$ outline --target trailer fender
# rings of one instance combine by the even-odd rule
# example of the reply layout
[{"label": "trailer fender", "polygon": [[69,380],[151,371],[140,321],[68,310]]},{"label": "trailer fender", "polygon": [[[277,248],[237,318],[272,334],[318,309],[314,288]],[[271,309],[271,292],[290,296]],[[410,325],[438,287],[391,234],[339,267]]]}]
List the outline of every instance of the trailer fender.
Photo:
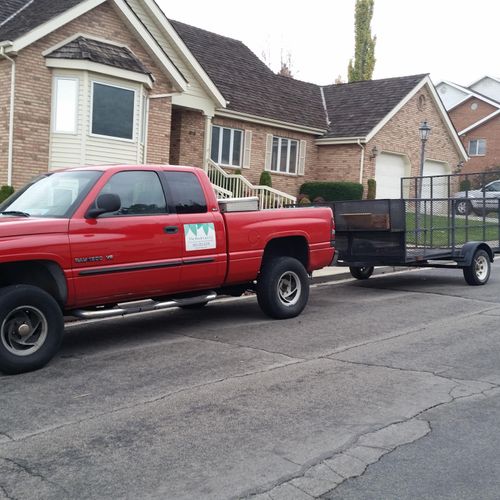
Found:
[{"label": "trailer fender", "polygon": [[460,267],[466,267],[471,265],[473,257],[476,251],[480,249],[485,250],[489,256],[490,262],[494,262],[494,254],[490,246],[484,242],[473,242],[475,241],[464,244],[462,248],[460,257],[455,260]]}]

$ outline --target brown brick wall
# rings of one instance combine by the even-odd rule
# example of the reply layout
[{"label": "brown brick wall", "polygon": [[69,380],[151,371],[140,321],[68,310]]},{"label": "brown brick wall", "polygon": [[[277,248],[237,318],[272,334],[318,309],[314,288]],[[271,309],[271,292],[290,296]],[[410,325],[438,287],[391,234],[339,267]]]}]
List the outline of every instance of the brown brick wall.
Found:
[{"label": "brown brick wall", "polygon": [[[460,160],[459,154],[442,118],[433,102],[429,91],[425,87],[406,103],[403,107],[366,146],[364,174],[364,183],[366,192],[366,181],[375,176],[375,159],[370,160],[369,155],[375,145],[379,152],[401,153],[407,155],[411,166],[411,176],[419,175],[421,142],[420,140],[419,127],[422,121],[426,121],[432,129],[426,144],[425,155],[426,159],[446,162],[450,168],[453,174]],[[426,96],[425,106],[420,110],[418,104],[420,95]]]},{"label": "brown brick wall", "polygon": [[203,152],[205,132],[205,117],[201,112],[184,109],[174,109],[172,115],[172,127],[171,131],[172,143],[171,148],[170,163],[176,165],[193,166],[203,168],[203,162],[204,156]]},{"label": "brown brick wall", "polygon": [[469,160],[462,171],[464,173],[469,173],[480,172],[493,167],[500,168],[500,116],[497,116],[469,132],[461,137],[464,146],[468,151],[468,145],[470,140],[479,139],[486,139],[486,156],[471,156]]},{"label": "brown brick wall", "polygon": [[172,110],[170,97],[157,98],[150,99],[149,104],[148,126],[147,153],[146,163],[153,164],[169,164],[170,146],[171,112]]},{"label": "brown brick wall", "polygon": [[[111,5],[105,3],[64,26],[21,51],[17,57],[17,72],[14,159],[14,185],[18,187],[37,174],[47,171],[49,159],[49,142],[52,86],[52,71],[46,67],[42,52],[76,33],[82,33],[111,40],[116,43],[127,45],[153,74],[155,79],[153,94],[169,93],[173,87],[143,47],[120,19]],[[170,126],[169,100],[151,102],[150,123],[155,126],[150,128],[148,144],[148,160],[158,162],[168,161]],[[6,168],[6,162],[1,162],[0,167],[2,174]]]},{"label": "brown brick wall", "polygon": [[7,182],[8,145],[9,125],[10,99],[11,64],[8,60],[0,60],[0,89],[3,89],[0,93],[0,186],[8,183]]},{"label": "brown brick wall", "polygon": [[[449,113],[449,115],[458,133],[461,131],[485,117],[494,112],[497,108],[483,101],[473,97],[471,97],[464,102],[453,109]],[[477,109],[472,111],[471,107],[473,104],[477,104]]]},{"label": "brown brick wall", "polygon": [[313,171],[314,180],[323,181],[342,181],[359,182],[361,154],[362,151],[359,145],[356,144],[352,145],[338,145],[318,146],[318,161]]},{"label": "brown brick wall", "polygon": [[297,195],[300,187],[303,183],[314,179],[314,170],[318,160],[318,149],[314,142],[316,137],[311,135],[276,128],[258,124],[220,117],[216,116],[213,120],[213,124],[216,125],[252,131],[252,139],[250,168],[241,169],[243,175],[251,182],[255,184],[259,183],[260,176],[265,167],[266,143],[267,134],[298,140],[306,140],[307,144],[306,149],[305,176],[301,176],[271,173],[273,188],[283,191],[294,196]]}]

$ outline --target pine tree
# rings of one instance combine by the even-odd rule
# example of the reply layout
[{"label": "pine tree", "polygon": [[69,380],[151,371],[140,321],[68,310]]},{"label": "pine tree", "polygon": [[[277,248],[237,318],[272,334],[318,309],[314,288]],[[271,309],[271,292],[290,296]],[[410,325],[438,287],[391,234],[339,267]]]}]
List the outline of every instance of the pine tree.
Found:
[{"label": "pine tree", "polygon": [[371,80],[376,60],[375,55],[376,36],[372,37],[371,32],[371,21],[373,16],[374,4],[374,0],[356,0],[355,13],[355,51],[354,62],[351,58],[348,68],[348,82],[367,80]]}]

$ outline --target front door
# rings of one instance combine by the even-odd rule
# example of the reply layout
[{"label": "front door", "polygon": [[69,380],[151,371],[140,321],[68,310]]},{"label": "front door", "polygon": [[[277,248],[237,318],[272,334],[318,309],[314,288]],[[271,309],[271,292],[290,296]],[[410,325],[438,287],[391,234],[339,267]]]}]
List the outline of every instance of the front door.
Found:
[{"label": "front door", "polygon": [[169,213],[162,184],[157,171],[144,169],[122,171],[114,174],[106,183],[100,193],[113,193],[119,195],[122,203],[121,209],[117,213],[105,214],[95,219],[75,218],[70,221],[70,240],[74,269],[75,292],[78,303],[82,305],[105,301],[123,301],[136,298],[167,294],[176,291],[179,285],[180,269],[182,260],[181,234],[179,227],[177,214]]}]

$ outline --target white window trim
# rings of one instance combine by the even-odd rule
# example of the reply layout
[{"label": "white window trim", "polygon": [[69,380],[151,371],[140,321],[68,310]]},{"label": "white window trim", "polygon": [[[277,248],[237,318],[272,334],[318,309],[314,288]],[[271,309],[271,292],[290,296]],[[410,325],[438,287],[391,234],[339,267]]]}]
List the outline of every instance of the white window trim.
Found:
[{"label": "white window trim", "polygon": [[[486,153],[479,153],[479,143],[482,142],[484,143],[484,148],[486,152],[487,143],[485,139],[471,139],[473,140],[469,140],[468,149],[468,153],[470,157],[486,156]],[[476,144],[475,152],[471,152],[471,143],[472,143],[475,142]]]},{"label": "white window trim", "polygon": [[[61,76],[55,75],[53,79],[53,96],[51,116],[52,118],[52,133],[56,134],[67,135],[71,135],[75,136],[78,135],[78,123],[79,111],[78,106],[79,102],[80,82],[79,78],[75,77],[71,77]],[[76,82],[75,104],[75,116],[74,127],[72,132],[64,131],[60,131],[56,130],[57,121],[58,91],[58,87],[57,82],[60,80],[68,80]]]},{"label": "white window trim", "polygon": [[[243,162],[244,140],[245,138],[244,131],[241,129],[221,126],[222,125],[212,125],[212,128],[216,128],[216,127],[220,129],[219,136],[218,152],[217,159],[216,163],[222,166],[229,168],[239,169],[243,168]],[[240,147],[240,157],[239,155],[240,164],[238,165],[222,163],[223,134],[223,130],[231,130],[230,138],[230,142],[229,155],[230,162],[232,162],[234,149],[234,131],[240,132],[241,136]]]},{"label": "white window trim", "polygon": [[[91,79],[90,83],[91,91],[90,107],[89,114],[90,118],[89,123],[89,136],[99,138],[103,138],[122,142],[133,143],[137,142],[136,120],[137,120],[136,113],[137,115],[137,89],[129,87],[113,84],[107,82]],[[132,127],[133,135],[131,139],[118,137],[92,133],[93,117],[94,86],[95,83],[106,86],[134,92],[133,115],[133,120]]]},{"label": "white window trim", "polygon": [[[278,152],[277,156],[276,165],[277,170],[273,170],[272,157],[272,147],[271,150],[270,172],[277,174],[293,176],[298,176],[298,172],[300,149],[299,150],[300,142],[299,140],[276,136],[273,136],[273,140],[272,145],[274,145],[274,139],[278,139]],[[281,160],[282,141],[288,141],[287,151],[286,166],[286,171],[280,171],[279,167]],[[291,146],[292,142],[296,142],[296,151],[295,168],[295,172],[290,172],[290,158]]]}]

